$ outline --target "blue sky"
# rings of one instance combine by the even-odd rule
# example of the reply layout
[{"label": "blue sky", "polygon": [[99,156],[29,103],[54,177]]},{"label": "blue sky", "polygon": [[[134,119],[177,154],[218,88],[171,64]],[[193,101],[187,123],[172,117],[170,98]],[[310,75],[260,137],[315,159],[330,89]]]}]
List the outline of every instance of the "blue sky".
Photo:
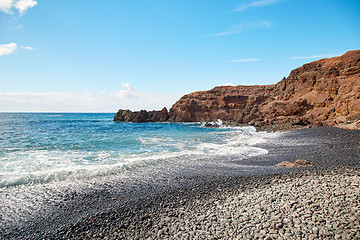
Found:
[{"label": "blue sky", "polygon": [[272,84],[279,81],[293,69],[311,61],[343,54],[349,50],[360,49],[360,2],[356,0],[231,0],[224,1],[212,0],[131,0],[109,0],[103,1],[81,0],[74,1],[66,0],[0,0],[0,111],[5,112],[25,111],[38,112],[116,112],[119,108],[142,109],[152,110],[170,106],[183,95],[195,91],[211,89],[216,86],[228,84],[237,85]]}]

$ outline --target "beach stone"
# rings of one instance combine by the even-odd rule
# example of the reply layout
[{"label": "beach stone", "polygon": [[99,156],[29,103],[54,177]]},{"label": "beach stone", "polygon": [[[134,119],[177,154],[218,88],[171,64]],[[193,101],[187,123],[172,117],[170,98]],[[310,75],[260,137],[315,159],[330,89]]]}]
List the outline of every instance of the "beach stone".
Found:
[{"label": "beach stone", "polygon": [[275,165],[278,167],[290,168],[301,167],[309,167],[313,165],[312,163],[306,160],[302,159],[298,159],[293,162],[288,161],[284,161],[277,164]]},{"label": "beach stone", "polygon": [[276,228],[279,229],[283,227],[284,225],[282,223],[278,223],[277,225],[276,223]]},{"label": "beach stone", "polygon": [[313,233],[317,235],[318,235],[319,231],[320,230],[316,227],[313,227],[312,230]]},{"label": "beach stone", "polygon": [[306,160],[302,159],[297,159],[296,161],[295,159],[295,164],[297,164],[299,166],[312,166],[312,163]]},{"label": "beach stone", "polygon": [[264,235],[268,232],[264,229],[260,231],[259,233],[260,235]]}]

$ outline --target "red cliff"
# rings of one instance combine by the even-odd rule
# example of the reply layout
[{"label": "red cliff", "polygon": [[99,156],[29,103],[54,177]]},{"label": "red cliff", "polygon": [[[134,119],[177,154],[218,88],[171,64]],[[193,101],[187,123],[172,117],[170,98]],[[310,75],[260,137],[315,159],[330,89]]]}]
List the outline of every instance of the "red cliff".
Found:
[{"label": "red cliff", "polygon": [[360,50],[348,52],[341,56],[317,61],[306,64],[292,71],[288,77],[273,85],[255,86],[220,86],[208,91],[195,92],[184,96],[174,104],[170,110],[170,121],[214,121],[218,119],[225,121],[258,126],[275,125],[311,125],[318,126],[325,125],[329,126],[337,124],[354,122],[359,128],[360,108]]}]

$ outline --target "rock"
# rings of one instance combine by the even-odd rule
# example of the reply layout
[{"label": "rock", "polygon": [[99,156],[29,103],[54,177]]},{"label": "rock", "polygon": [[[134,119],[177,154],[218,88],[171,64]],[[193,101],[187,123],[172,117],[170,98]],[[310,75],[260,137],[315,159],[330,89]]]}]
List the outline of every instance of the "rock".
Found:
[{"label": "rock", "polygon": [[279,167],[291,168],[295,167],[295,163],[288,161],[284,161],[282,162],[277,164],[276,166]]},{"label": "rock", "polygon": [[211,122],[207,122],[203,125],[206,127],[212,128],[216,128],[220,127],[220,125],[216,123]]},{"label": "rock", "polygon": [[279,163],[275,166],[280,167],[288,168],[301,167],[309,167],[313,165],[312,163],[306,160],[302,159],[298,159],[293,162],[288,161],[284,161],[280,163]]},{"label": "rock", "polygon": [[300,166],[305,166],[303,167],[308,166],[312,166],[312,163],[306,160],[302,159],[298,159],[296,160],[295,161],[295,165]]},{"label": "rock", "polygon": [[148,111],[144,110],[132,112],[133,111],[120,109],[114,117],[114,121],[119,122],[125,121],[126,122],[142,123],[145,122],[164,122],[168,121],[169,117],[169,115],[168,110],[164,107],[162,110],[158,111]]}]

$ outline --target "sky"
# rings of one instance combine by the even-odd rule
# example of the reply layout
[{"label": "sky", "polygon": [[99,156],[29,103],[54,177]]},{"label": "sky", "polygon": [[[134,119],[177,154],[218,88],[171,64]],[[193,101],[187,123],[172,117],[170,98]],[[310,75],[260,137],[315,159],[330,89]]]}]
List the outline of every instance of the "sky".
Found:
[{"label": "sky", "polygon": [[273,84],[288,76],[291,70],[311,61],[341,55],[350,50],[360,49],[360,0],[354,0],[181,0],[108,0],[104,1],[86,0],[0,0],[0,112],[115,112],[120,108],[133,110],[170,108],[182,95],[197,91],[208,90],[221,85],[254,85]]}]

